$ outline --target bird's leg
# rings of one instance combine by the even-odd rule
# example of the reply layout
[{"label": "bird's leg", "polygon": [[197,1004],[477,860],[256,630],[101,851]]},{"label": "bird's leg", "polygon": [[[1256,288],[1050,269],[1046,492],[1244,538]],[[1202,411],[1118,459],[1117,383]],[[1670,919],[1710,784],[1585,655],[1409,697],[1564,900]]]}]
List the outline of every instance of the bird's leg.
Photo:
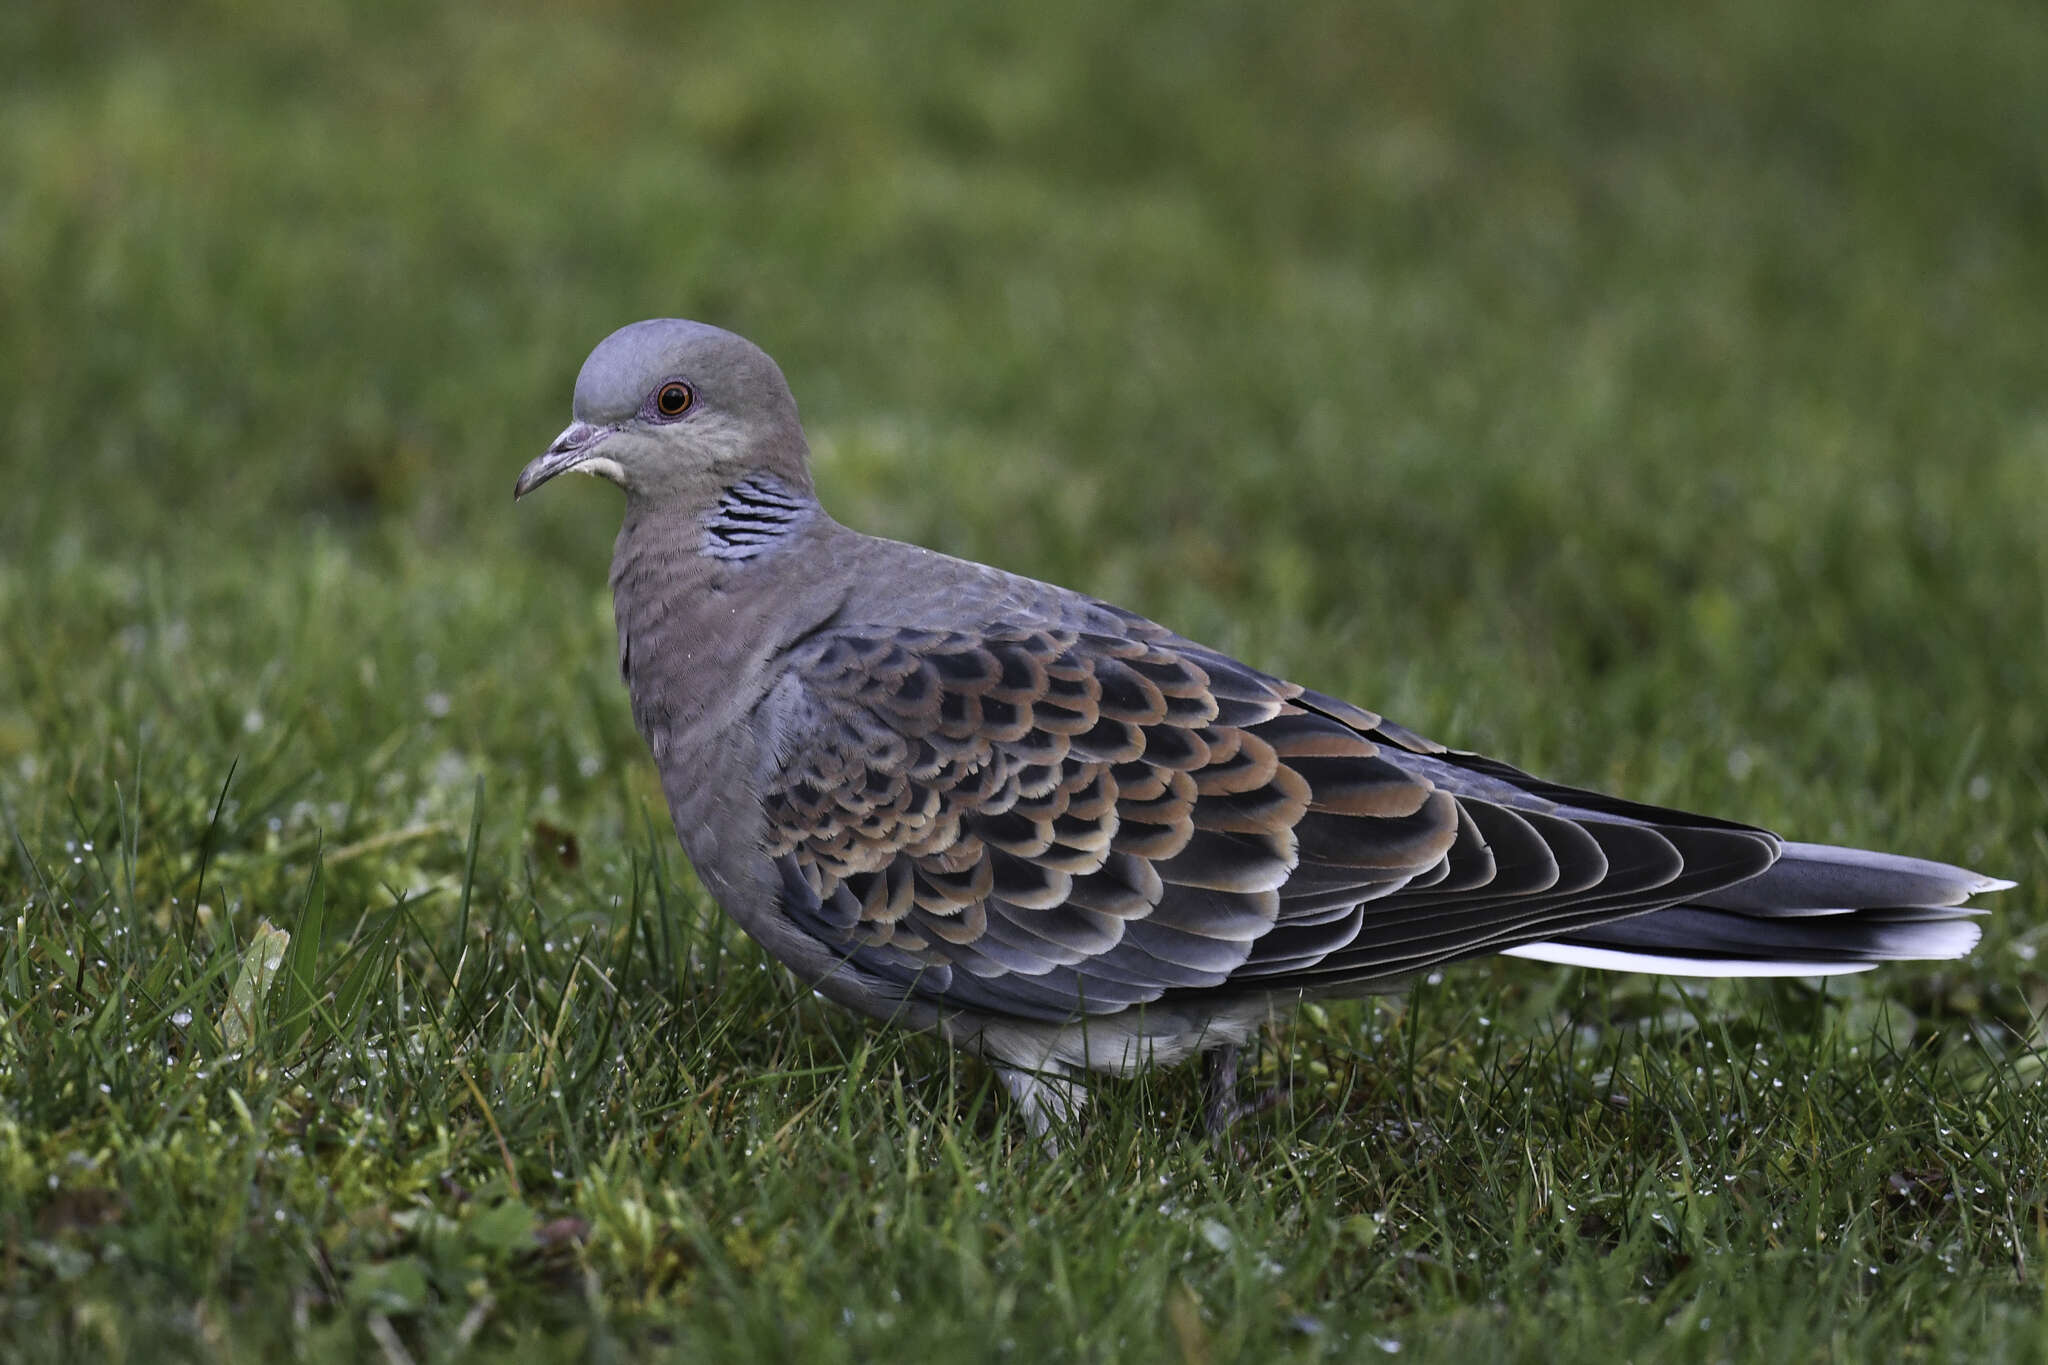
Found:
[{"label": "bird's leg", "polygon": [[1040,1143],[1047,1156],[1057,1156],[1059,1150],[1058,1133],[1073,1123],[1085,1106],[1088,1098],[1085,1086],[1073,1077],[1048,1069],[1035,1070],[997,1065],[997,1075],[1013,1101],[1022,1112],[1029,1131]]},{"label": "bird's leg", "polygon": [[1207,1133],[1213,1139],[1221,1139],[1239,1120],[1262,1113],[1278,1104],[1289,1093],[1285,1082],[1269,1087],[1250,1102],[1240,1102],[1236,1092],[1242,1048],[1240,1044],[1226,1044],[1206,1052],[1203,1057],[1205,1097],[1204,1116]]},{"label": "bird's leg", "polygon": [[1205,1103],[1204,1108],[1205,1127],[1210,1138],[1220,1138],[1239,1116],[1236,1094],[1241,1048],[1238,1044],[1226,1044],[1203,1054]]}]

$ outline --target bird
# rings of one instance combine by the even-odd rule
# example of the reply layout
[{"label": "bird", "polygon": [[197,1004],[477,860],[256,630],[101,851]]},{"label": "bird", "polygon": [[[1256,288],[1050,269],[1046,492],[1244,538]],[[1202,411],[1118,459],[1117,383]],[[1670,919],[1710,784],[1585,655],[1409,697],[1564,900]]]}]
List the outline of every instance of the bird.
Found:
[{"label": "bird", "polygon": [[1248,1110],[1236,1097],[1240,1052],[1256,1032],[1311,999],[1386,992],[1448,963],[1496,954],[1576,966],[1703,977],[1817,976],[1968,955],[1981,936],[1970,898],[2014,883],[1934,860],[1788,840],[1763,828],[1567,786],[1430,740],[1369,709],[1286,680],[1084,593],[844,527],[819,504],[796,400],[774,359],[738,334],[696,321],[656,318],[619,328],[591,350],[575,381],[571,424],[516,477],[515,500],[571,470],[619,485],[626,503],[610,572],[621,675],[686,855],[708,894],[758,945],[824,998],[882,1022],[930,1032],[992,1066],[1031,1131],[1052,1143],[1084,1114],[1089,1079],[1204,1058],[1204,1122],[1219,1133]]}]

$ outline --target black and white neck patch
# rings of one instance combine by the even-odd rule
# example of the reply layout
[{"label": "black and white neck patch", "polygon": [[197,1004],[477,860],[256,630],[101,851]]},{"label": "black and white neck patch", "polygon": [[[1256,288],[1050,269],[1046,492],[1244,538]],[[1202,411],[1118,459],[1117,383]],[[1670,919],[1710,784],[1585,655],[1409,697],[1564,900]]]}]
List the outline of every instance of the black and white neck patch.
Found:
[{"label": "black and white neck patch", "polygon": [[705,520],[702,553],[710,557],[731,560],[748,559],[771,549],[814,513],[816,505],[767,475],[748,476],[726,489]]}]

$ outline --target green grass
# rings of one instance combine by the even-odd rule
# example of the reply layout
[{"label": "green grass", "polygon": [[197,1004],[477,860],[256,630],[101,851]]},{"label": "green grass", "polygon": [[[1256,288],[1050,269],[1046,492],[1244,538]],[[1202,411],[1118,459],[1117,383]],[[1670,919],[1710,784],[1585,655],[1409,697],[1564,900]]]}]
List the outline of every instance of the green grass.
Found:
[{"label": "green grass", "polygon": [[[2048,1354],[2048,1110],[2039,1091],[2048,797],[2048,21],[2018,4],[1179,6],[1028,6],[495,7],[13,4],[0,17],[0,1358],[1018,1359],[2041,1359]],[[1973,959],[1834,982],[1710,988],[1481,962],[1395,998],[1312,1011],[1258,1057],[1294,1098],[1212,1150],[1188,1073],[1115,1084],[1057,1164],[1022,1137],[985,1070],[924,1039],[878,1034],[802,993],[707,905],[678,852],[615,675],[604,573],[617,500],[582,484],[512,509],[511,477],[561,427],[580,358],[612,326],[659,313],[706,317],[755,336],[790,372],[842,520],[1080,586],[1436,735],[1566,779],[2017,876]]]}]

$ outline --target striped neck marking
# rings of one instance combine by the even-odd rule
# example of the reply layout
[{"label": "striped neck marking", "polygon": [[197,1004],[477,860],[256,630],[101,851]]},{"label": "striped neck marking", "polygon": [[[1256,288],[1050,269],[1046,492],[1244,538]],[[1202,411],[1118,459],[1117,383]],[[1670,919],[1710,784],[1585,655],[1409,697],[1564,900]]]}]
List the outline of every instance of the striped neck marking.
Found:
[{"label": "striped neck marking", "polygon": [[772,549],[811,516],[815,506],[769,475],[752,475],[727,488],[704,522],[703,555],[728,561],[749,559]]}]

